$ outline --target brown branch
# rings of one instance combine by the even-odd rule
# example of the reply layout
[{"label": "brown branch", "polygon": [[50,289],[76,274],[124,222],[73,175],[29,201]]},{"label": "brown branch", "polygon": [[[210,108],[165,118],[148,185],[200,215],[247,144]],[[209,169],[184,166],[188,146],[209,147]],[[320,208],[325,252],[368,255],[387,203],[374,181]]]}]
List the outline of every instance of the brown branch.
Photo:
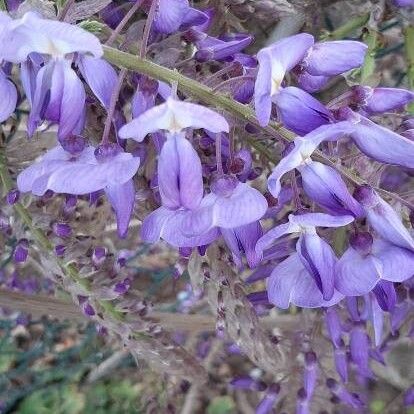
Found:
[{"label": "brown branch", "polygon": [[[43,295],[31,295],[4,289],[0,289],[0,306],[16,311],[20,311],[29,313],[36,317],[49,316],[61,320],[68,320],[78,322],[85,322],[87,319],[78,307],[73,304],[54,297]],[[168,330],[182,330],[194,332],[209,331],[214,330],[215,323],[212,317],[208,315],[194,315],[178,314],[162,312],[150,312],[148,318],[158,322]]]}]

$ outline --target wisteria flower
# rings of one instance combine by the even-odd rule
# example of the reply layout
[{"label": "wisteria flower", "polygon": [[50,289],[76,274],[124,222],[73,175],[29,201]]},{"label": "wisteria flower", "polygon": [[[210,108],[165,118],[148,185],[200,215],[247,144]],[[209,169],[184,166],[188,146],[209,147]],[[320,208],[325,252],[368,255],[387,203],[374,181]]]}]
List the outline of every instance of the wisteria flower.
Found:
[{"label": "wisteria flower", "polygon": [[414,241],[411,235],[407,229],[403,224],[400,217],[395,210],[376,193],[373,188],[367,185],[364,185],[357,188],[354,193],[355,198],[360,202],[364,209],[368,221],[371,227],[385,240],[397,246],[414,251]]},{"label": "wisteria flower", "polygon": [[390,88],[380,87],[372,88],[368,86],[363,86],[360,85],[353,87],[351,94],[352,104],[363,110],[370,115],[379,114],[403,108],[407,104],[414,100],[414,92],[405,89],[397,88]]},{"label": "wisteria flower", "polygon": [[[367,47],[364,43],[353,41],[337,41],[314,43],[314,37],[304,32],[281,40],[269,47],[262,49],[258,54],[259,67],[255,87],[255,108],[258,119],[262,126],[267,125],[271,116],[272,102],[276,104],[281,121],[288,128],[302,136],[313,129],[330,121],[329,111],[320,103],[306,92],[294,87],[283,88],[282,83],[286,73],[294,68],[299,74],[299,85],[304,85],[306,90],[312,92],[318,90],[327,83],[330,77],[343,73],[351,69],[358,67],[363,63]],[[310,124],[305,127],[304,122]]]},{"label": "wisteria flower", "polygon": [[258,52],[257,57],[259,64],[259,68],[255,85],[255,106],[256,114],[261,125],[267,125],[270,119],[273,97],[280,91],[282,83],[286,73],[303,60],[308,50],[314,44],[314,39],[312,35],[302,33],[281,40],[269,47],[263,49]]},{"label": "wisteria flower", "polygon": [[328,140],[334,140],[338,139],[344,135],[352,133],[354,126],[350,123],[345,121],[335,124],[322,126],[307,135],[303,137],[297,137],[294,142],[294,147],[276,166],[268,178],[268,188],[272,195],[277,198],[281,189],[281,185],[280,181],[284,174],[294,169],[300,171],[302,178],[303,187],[307,195],[313,200],[332,213],[339,214],[351,214],[358,217],[363,215],[363,210],[357,201],[352,197],[338,172],[334,169],[321,163],[312,160],[311,155],[322,142]]},{"label": "wisteria flower", "polygon": [[289,221],[270,230],[259,239],[256,246],[256,250],[259,255],[276,240],[286,234],[298,233],[299,237],[296,246],[296,252],[287,259],[277,265],[267,281],[268,296],[270,301],[281,308],[286,308],[292,303],[301,307],[310,307],[329,306],[337,302],[343,297],[334,288],[335,276],[336,256],[330,245],[318,236],[315,227],[339,227],[347,225],[355,219],[351,216],[333,216],[321,213],[308,213],[301,215],[289,215]]},{"label": "wisteria flower", "polygon": [[[0,33],[1,58],[7,61],[15,63],[22,63],[22,71],[23,83],[31,108],[28,124],[28,135],[32,135],[39,124],[45,119],[59,124],[58,137],[62,139],[68,136],[73,132],[80,133],[83,126],[85,95],[83,84],[71,66],[76,52],[79,56],[81,70],[85,78],[90,84],[91,88],[105,106],[109,106],[109,97],[116,79],[115,70],[104,60],[99,59],[103,54],[103,49],[98,39],[92,34],[76,26],[61,22],[44,19],[32,12],[27,12],[21,19],[9,20]],[[35,59],[39,64],[27,64],[28,59]],[[95,59],[88,59],[86,55],[92,55]]]},{"label": "wisteria flower", "polygon": [[196,26],[204,24],[209,20],[209,16],[205,13],[197,9],[190,7],[188,0],[158,0],[158,4],[156,14],[154,20],[154,29],[159,32],[165,34],[169,34],[177,31],[181,28],[184,29],[192,26]]},{"label": "wisteria flower", "polygon": [[409,278],[414,275],[414,252],[394,245],[386,241],[379,239],[375,239],[368,233],[365,232],[354,235],[350,238],[350,246],[339,260],[336,267],[335,287],[342,293],[347,296],[359,296],[371,292],[380,280],[384,280],[394,282],[401,282]]},{"label": "wisteria flower", "polygon": [[139,167],[140,159],[124,152],[117,144],[105,144],[95,148],[91,146],[85,146],[82,139],[72,139],[65,146],[66,150],[60,145],[46,152],[39,161],[27,168],[18,175],[17,182],[18,187],[21,192],[31,192],[35,195],[41,196],[49,190],[59,193],[78,195],[89,194],[103,189],[116,213],[119,236],[125,238],[133,209],[135,194],[134,185],[132,179]]},{"label": "wisteria flower", "polygon": [[211,110],[200,105],[179,101],[170,96],[165,103],[151,108],[134,119],[119,130],[119,138],[132,138],[140,143],[147,134],[162,130],[167,132],[167,139],[161,150],[158,162],[158,183],[162,206],[150,214],[144,221],[141,234],[144,241],[151,242],[162,238],[171,244],[178,247],[195,247],[209,243],[219,236],[218,230],[214,228],[205,228],[204,234],[191,234],[183,232],[183,222],[195,210],[200,207],[204,192],[202,174],[201,160],[191,144],[185,137],[185,128],[202,128],[215,133],[228,132],[230,126],[222,116]]}]

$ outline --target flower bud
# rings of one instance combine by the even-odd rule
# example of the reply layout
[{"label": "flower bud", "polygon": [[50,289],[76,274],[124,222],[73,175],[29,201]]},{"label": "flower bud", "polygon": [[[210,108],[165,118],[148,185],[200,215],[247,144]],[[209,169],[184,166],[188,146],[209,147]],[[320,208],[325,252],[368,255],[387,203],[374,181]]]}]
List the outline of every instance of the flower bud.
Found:
[{"label": "flower bud", "polygon": [[28,256],[29,243],[27,239],[20,239],[17,244],[13,254],[13,258],[15,263],[24,263],[26,260]]},{"label": "flower bud", "polygon": [[70,237],[72,233],[72,229],[71,228],[68,224],[61,222],[57,222],[53,224],[52,229],[55,235],[59,237],[64,238]]},{"label": "flower bud", "polygon": [[6,198],[9,205],[13,205],[18,202],[20,195],[20,191],[17,189],[11,189],[7,194]]}]

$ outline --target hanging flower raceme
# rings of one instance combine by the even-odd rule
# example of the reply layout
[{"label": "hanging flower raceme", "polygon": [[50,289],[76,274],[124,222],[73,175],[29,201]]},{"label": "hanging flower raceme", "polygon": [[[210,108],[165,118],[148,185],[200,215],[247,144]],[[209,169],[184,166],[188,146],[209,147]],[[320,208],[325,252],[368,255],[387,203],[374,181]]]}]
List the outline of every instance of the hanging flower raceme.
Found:
[{"label": "hanging flower raceme", "polygon": [[106,61],[99,59],[103,54],[103,49],[98,39],[92,34],[79,27],[62,22],[44,19],[32,12],[27,12],[22,18],[14,20],[8,18],[0,34],[0,58],[13,63],[21,63],[22,83],[31,107],[28,123],[28,133],[30,137],[44,119],[59,124],[58,136],[60,140],[74,133],[78,133],[82,131],[84,119],[85,91],[82,83],[71,66],[76,55],[81,72],[93,91],[104,106],[108,108],[110,95],[116,81],[116,74],[114,70]]},{"label": "hanging flower raceme", "polygon": [[63,141],[63,146],[58,146],[46,152],[39,161],[27,168],[18,175],[17,182],[20,192],[31,192],[35,195],[41,196],[49,190],[58,193],[77,195],[82,195],[104,190],[116,214],[119,237],[126,237],[129,222],[132,214],[135,196],[134,185],[132,179],[139,167],[140,159],[124,152],[117,144],[103,144],[96,148],[86,145],[82,137],[72,137]]},{"label": "hanging flower raceme", "polygon": [[303,307],[313,308],[318,307],[328,307],[338,302],[344,297],[334,287],[335,277],[336,255],[328,243],[318,236],[316,232],[316,227],[340,227],[349,224],[355,219],[351,216],[333,216],[321,213],[309,213],[301,215],[289,215],[289,221],[270,230],[261,237],[256,246],[257,253],[261,254],[266,249],[271,246],[273,242],[283,236],[294,233],[299,234],[295,253],[275,267],[271,275],[267,280],[267,288],[269,301],[281,308],[288,308],[290,303]]},{"label": "hanging flower raceme", "polygon": [[[267,125],[270,119],[272,108],[272,101],[276,105],[280,119],[285,126],[298,134],[303,135],[324,124],[331,122],[332,118],[328,110],[318,101],[310,95],[299,88],[293,87],[283,88],[282,84],[286,74],[297,66],[302,77],[298,83],[311,91],[317,90],[326,83],[329,78],[360,66],[363,62],[367,47],[362,43],[354,41],[341,41],[325,42],[314,44],[314,36],[304,33],[296,35],[285,38],[262,50],[257,55],[259,66],[255,87],[255,108],[258,119],[262,126]],[[309,88],[305,86],[309,83]]]},{"label": "hanging flower raceme", "polygon": [[354,128],[352,124],[348,122],[342,122],[335,124],[322,126],[303,137],[297,137],[294,142],[294,148],[276,165],[268,179],[268,188],[272,195],[277,198],[281,190],[281,185],[280,181],[284,174],[296,168],[301,173],[303,188],[306,193],[310,198],[333,214],[351,214],[358,218],[364,214],[362,207],[351,195],[348,190],[340,175],[335,169],[318,162],[312,160],[311,155],[322,142],[336,140],[345,135],[352,133]]}]

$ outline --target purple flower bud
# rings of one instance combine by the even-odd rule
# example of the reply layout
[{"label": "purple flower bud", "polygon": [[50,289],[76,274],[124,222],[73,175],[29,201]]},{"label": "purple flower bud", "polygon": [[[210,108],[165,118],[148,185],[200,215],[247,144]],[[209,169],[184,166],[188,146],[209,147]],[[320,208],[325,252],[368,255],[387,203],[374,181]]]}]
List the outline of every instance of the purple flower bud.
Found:
[{"label": "purple flower bud", "polygon": [[254,306],[261,305],[266,305],[270,304],[267,291],[263,291],[253,292],[246,295],[246,297]]},{"label": "purple flower bud", "polygon": [[358,395],[354,393],[350,393],[343,385],[338,383],[335,379],[329,377],[326,381],[326,385],[337,398],[342,402],[349,405],[354,408],[358,409],[364,406],[363,402]]},{"label": "purple flower bud", "polygon": [[346,297],[346,306],[349,313],[354,322],[355,321],[360,321],[360,315],[358,307],[358,298],[356,297]]},{"label": "purple flower bud", "polygon": [[122,282],[119,282],[115,284],[114,289],[115,292],[121,295],[125,294],[129,289],[131,285],[131,281],[129,278],[125,278]]},{"label": "purple flower bud", "polygon": [[60,222],[57,222],[53,224],[52,229],[55,235],[59,237],[64,238],[70,237],[72,233],[72,229],[71,228],[68,224]]},{"label": "purple flower bud", "polygon": [[304,388],[300,388],[297,393],[297,401],[296,414],[308,414],[309,412],[309,402],[310,398]]},{"label": "purple flower bud", "polygon": [[62,257],[64,255],[66,248],[66,246],[62,245],[56,245],[54,249],[55,251],[55,253],[58,257]]},{"label": "purple flower bud", "polygon": [[304,389],[308,398],[311,398],[313,394],[315,388],[318,375],[317,356],[313,351],[310,351],[305,354],[305,361],[304,384]]},{"label": "purple flower bud", "polygon": [[275,403],[278,396],[280,392],[281,387],[278,383],[274,383],[269,386],[268,391],[256,408],[256,414],[267,414],[271,412],[272,408]]},{"label": "purple flower bud", "polygon": [[20,192],[18,189],[14,189],[9,191],[6,198],[9,205],[13,205],[18,202],[20,196]]},{"label": "purple flower bud", "polygon": [[101,246],[95,246],[92,253],[92,260],[95,266],[99,266],[105,261],[107,253],[107,249],[105,247]]},{"label": "purple flower bud", "polygon": [[386,280],[380,280],[374,288],[372,293],[374,293],[378,303],[382,310],[389,312],[393,310],[397,302],[397,298],[393,283]]},{"label": "purple flower bud", "polygon": [[352,361],[357,365],[359,373],[364,376],[370,377],[372,375],[369,366],[369,338],[362,323],[356,323],[352,329],[350,335],[350,348]]},{"label": "purple flower bud", "polygon": [[89,302],[85,301],[82,306],[82,309],[85,315],[89,317],[91,317],[95,315],[95,311],[94,309]]},{"label": "purple flower bud", "polygon": [[413,406],[414,404],[414,386],[412,386],[405,392],[404,399],[404,405],[407,406]]},{"label": "purple flower bud", "polygon": [[17,244],[13,254],[13,258],[16,264],[17,263],[24,263],[26,260],[28,256],[29,243],[27,239],[20,239]]},{"label": "purple flower bud", "polygon": [[75,156],[80,154],[85,148],[86,146],[86,142],[84,138],[82,136],[78,135],[71,135],[59,140],[60,143],[63,149],[68,152]]},{"label": "purple flower bud", "polygon": [[341,379],[344,383],[347,383],[348,379],[348,364],[347,355],[344,343],[342,339],[341,340],[339,345],[334,351],[334,357],[335,367],[337,372]]},{"label": "purple flower bud", "polygon": [[75,210],[77,202],[77,196],[75,195],[67,194],[65,197],[65,201],[63,211],[64,209],[64,213],[69,214],[73,212]]},{"label": "purple flower bud", "polygon": [[245,376],[243,377],[239,377],[234,379],[230,382],[231,386],[237,389],[247,390],[260,391],[264,391],[266,388],[266,384],[262,381],[258,381],[254,379],[249,376]]},{"label": "purple flower bud", "polygon": [[335,347],[338,347],[340,344],[342,339],[341,338],[342,330],[340,318],[337,311],[334,307],[328,307],[326,310],[326,315],[325,320],[328,332],[332,342]]},{"label": "purple flower bud", "polygon": [[414,6],[414,0],[393,0],[394,4],[398,7],[407,7]]}]

